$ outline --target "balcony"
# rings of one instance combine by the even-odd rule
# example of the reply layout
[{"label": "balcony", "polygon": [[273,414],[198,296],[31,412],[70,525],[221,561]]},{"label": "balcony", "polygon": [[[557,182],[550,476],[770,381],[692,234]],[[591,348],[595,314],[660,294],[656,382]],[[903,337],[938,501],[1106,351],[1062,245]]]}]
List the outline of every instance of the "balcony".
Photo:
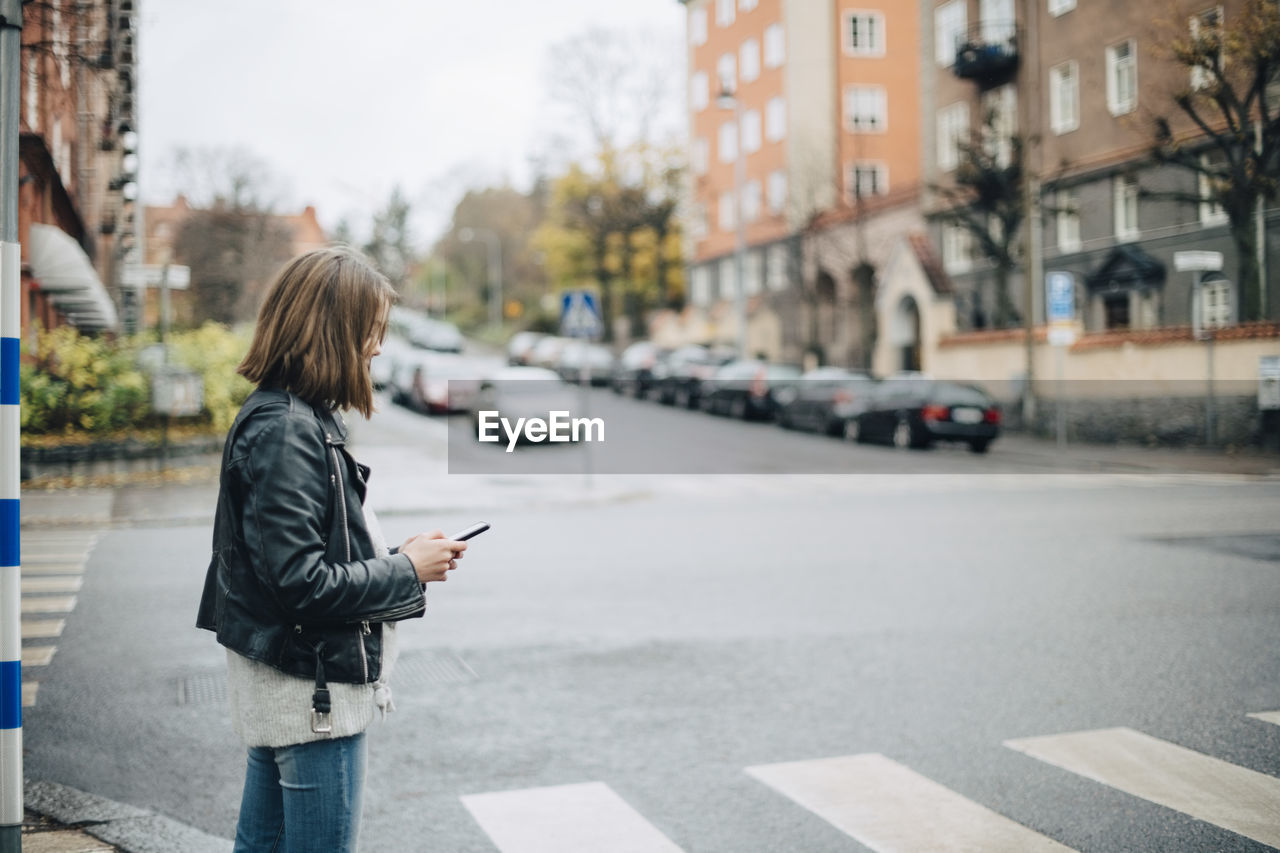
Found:
[{"label": "balcony", "polygon": [[1007,82],[1017,69],[1019,60],[1017,30],[1013,23],[987,21],[974,26],[958,37],[953,71],[957,77],[972,80],[985,87]]}]

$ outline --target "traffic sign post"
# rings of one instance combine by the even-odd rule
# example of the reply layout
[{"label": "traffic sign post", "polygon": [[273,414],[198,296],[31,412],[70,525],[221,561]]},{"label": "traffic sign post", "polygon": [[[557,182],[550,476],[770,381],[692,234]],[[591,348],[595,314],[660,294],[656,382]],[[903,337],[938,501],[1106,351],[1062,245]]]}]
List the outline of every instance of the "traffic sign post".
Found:
[{"label": "traffic sign post", "polygon": [[1194,272],[1196,277],[1192,289],[1191,321],[1194,339],[1206,341],[1207,377],[1205,416],[1205,431],[1206,445],[1213,446],[1216,442],[1216,408],[1215,404],[1213,334],[1205,324],[1203,299],[1204,273],[1221,271],[1223,264],[1223,253],[1210,251],[1182,251],[1173,253],[1175,270],[1182,272]]},{"label": "traffic sign post", "polygon": [[1051,271],[1045,273],[1046,303],[1046,314],[1048,325],[1048,341],[1054,347],[1057,385],[1055,397],[1057,441],[1059,447],[1066,447],[1066,394],[1064,386],[1065,360],[1065,348],[1071,346],[1078,338],[1075,300],[1076,288],[1074,274],[1063,271]]}]

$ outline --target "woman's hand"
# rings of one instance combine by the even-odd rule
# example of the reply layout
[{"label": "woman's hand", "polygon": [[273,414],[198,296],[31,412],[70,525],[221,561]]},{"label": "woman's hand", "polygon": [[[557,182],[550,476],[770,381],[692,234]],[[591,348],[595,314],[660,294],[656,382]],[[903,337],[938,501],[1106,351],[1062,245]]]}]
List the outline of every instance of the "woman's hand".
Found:
[{"label": "woman's hand", "polygon": [[447,572],[457,567],[456,560],[461,558],[468,544],[464,542],[446,539],[442,531],[437,530],[426,534],[419,534],[410,538],[399,548],[399,552],[408,555],[415,569],[418,579],[422,583],[447,580]]}]

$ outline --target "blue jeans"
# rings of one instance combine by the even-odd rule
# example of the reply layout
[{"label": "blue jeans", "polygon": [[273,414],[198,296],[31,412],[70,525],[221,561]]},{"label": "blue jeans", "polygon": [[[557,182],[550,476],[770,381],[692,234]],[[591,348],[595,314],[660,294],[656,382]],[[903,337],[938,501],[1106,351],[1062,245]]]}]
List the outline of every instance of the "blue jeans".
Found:
[{"label": "blue jeans", "polygon": [[356,853],[368,754],[364,733],[349,737],[319,741],[279,748],[250,747],[245,782],[233,853]]}]

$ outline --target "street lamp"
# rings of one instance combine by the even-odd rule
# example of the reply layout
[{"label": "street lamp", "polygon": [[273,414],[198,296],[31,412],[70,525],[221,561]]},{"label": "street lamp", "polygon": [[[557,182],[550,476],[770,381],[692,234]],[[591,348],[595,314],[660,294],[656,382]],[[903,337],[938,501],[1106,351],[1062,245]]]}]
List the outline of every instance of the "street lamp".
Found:
[{"label": "street lamp", "polygon": [[745,262],[746,242],[745,219],[743,213],[743,198],[745,182],[745,153],[742,136],[743,106],[735,91],[724,86],[717,98],[717,108],[733,111],[737,143],[734,162],[735,266],[734,314],[737,327],[736,347],[740,358],[747,358],[747,336]]},{"label": "street lamp", "polygon": [[461,242],[472,242],[478,239],[486,243],[488,250],[487,272],[489,281],[490,319],[491,325],[496,329],[501,328],[502,316],[502,262],[501,243],[497,234],[488,229],[467,227],[459,230],[458,237]]}]

